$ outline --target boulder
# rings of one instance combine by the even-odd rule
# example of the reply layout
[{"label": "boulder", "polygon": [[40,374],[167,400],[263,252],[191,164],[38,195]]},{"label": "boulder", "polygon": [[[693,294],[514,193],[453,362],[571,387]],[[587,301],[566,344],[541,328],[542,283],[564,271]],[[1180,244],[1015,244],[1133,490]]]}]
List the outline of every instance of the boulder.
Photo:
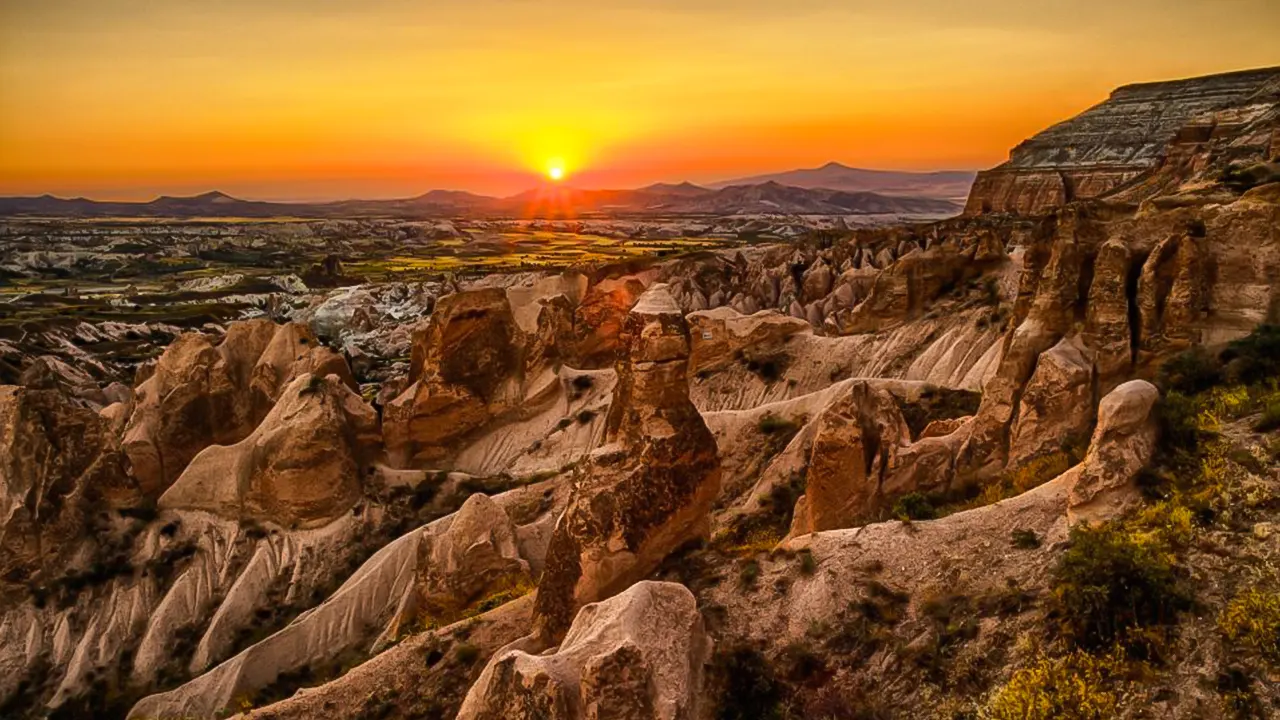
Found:
[{"label": "boulder", "polygon": [[515,649],[496,655],[471,689],[459,713],[458,720],[513,720],[521,718],[552,720],[696,720],[704,707],[703,669],[712,647],[692,593],[682,585],[644,580],[608,600],[587,605],[579,611],[560,646],[556,651],[537,655]]},{"label": "boulder", "polygon": [[1068,496],[1068,520],[1071,524],[1102,522],[1122,514],[1140,499],[1136,481],[1138,473],[1151,460],[1156,447],[1158,424],[1154,410],[1160,394],[1153,384],[1142,380],[1134,380],[1122,384],[1102,399],[1098,409],[1098,419],[1085,460],[1070,486]]},{"label": "boulder", "polygon": [[650,574],[669,553],[689,540],[709,533],[708,513],[718,491],[720,471],[715,439],[688,396],[687,370],[689,351],[688,325],[664,284],[652,285],[629,312],[623,330],[623,348],[616,366],[618,377],[605,427],[605,443],[574,471],[572,496],[552,535],[535,607],[535,633],[548,645],[563,636],[579,607],[612,595]]}]

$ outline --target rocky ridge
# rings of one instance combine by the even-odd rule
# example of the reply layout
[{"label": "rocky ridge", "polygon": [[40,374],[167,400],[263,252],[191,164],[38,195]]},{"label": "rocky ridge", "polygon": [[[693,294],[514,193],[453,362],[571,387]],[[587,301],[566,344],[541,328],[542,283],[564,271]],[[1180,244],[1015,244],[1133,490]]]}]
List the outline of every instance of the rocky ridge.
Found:
[{"label": "rocky ridge", "polygon": [[1023,142],[1011,151],[1009,162],[978,174],[965,209],[966,214],[993,212],[1040,214],[1074,201],[1115,195],[1137,199],[1151,194],[1150,189],[1126,192],[1127,186],[1144,184],[1150,176],[1184,164],[1188,155],[1209,156],[1182,169],[1182,179],[1254,155],[1253,163],[1274,158],[1276,100],[1280,87],[1280,68],[1267,68],[1180,80],[1131,85],[1116,89],[1106,101]]}]

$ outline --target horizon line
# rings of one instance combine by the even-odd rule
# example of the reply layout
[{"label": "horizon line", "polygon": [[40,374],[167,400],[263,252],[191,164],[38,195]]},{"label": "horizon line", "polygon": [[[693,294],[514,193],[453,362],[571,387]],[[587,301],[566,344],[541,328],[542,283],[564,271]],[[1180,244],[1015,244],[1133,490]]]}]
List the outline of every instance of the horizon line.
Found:
[{"label": "horizon line", "polygon": [[110,200],[98,199],[90,195],[60,195],[52,192],[0,195],[1,200],[27,200],[48,199],[62,201],[83,201],[99,203],[142,205],[168,199],[175,200],[189,200],[212,195],[219,195],[235,201],[277,204],[335,204],[347,202],[414,200],[433,193],[459,193],[471,195],[481,199],[506,200],[538,189],[557,188],[587,192],[615,192],[638,191],[661,185],[676,187],[691,186],[707,190],[714,190],[743,185],[757,185],[775,181],[761,179],[777,175],[817,171],[837,166],[852,171],[889,174],[924,176],[954,173],[980,173],[984,168],[948,168],[925,170],[900,170],[854,166],[833,160],[820,165],[765,172],[702,183],[685,180],[661,180],[635,187],[581,187],[570,184],[568,180],[559,182],[547,180],[511,194],[491,194],[455,187],[434,187],[409,195],[319,197],[311,198],[278,198],[271,199],[227,192],[216,187],[189,194],[162,191],[148,200]]}]

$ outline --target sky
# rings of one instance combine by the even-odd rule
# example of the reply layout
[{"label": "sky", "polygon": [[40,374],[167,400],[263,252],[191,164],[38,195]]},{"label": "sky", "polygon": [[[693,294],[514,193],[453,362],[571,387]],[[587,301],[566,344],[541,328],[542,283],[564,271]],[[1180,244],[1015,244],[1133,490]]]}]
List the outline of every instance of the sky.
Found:
[{"label": "sky", "polygon": [[254,199],[303,200],[412,196],[437,187],[504,195],[523,190],[558,165],[575,187],[634,187],[658,181],[704,182],[838,161],[853,166],[892,169],[979,169],[999,164],[1018,141],[1099,101],[1122,84],[1280,64],[1280,0],[1259,0],[613,0],[0,0],[0,195],[43,194],[133,200],[216,189]]}]

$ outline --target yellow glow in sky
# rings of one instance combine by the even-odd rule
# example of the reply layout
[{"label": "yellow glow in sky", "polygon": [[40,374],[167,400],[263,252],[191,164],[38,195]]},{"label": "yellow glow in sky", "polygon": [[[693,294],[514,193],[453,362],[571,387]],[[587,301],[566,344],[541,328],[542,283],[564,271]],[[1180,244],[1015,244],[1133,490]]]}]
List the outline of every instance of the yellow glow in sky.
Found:
[{"label": "yellow glow in sky", "polygon": [[1275,0],[896,0],[610,0],[219,0],[0,0],[0,194],[55,194],[144,199],[160,194],[222,190],[247,197],[274,199],[408,196],[439,187],[509,194],[537,184],[557,158],[578,187],[627,187],[659,181],[706,181],[825,163],[908,169],[977,168],[998,164],[1017,141],[1100,100],[1118,84],[1279,64],[1280,3]]}]

